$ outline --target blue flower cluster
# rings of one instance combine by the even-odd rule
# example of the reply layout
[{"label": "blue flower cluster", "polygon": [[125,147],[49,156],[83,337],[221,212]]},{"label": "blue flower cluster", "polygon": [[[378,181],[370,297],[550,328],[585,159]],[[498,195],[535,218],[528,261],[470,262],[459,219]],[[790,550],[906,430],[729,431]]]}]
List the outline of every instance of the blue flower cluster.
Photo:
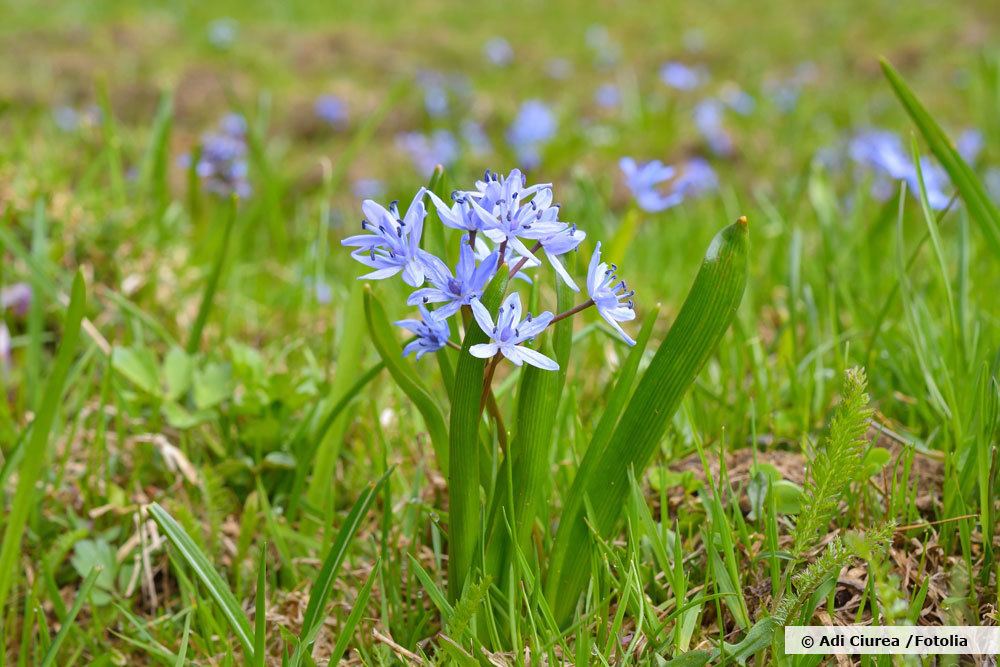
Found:
[{"label": "blue flower cluster", "polygon": [[[203,136],[201,142],[201,152],[195,168],[197,174],[202,180],[207,191],[223,196],[234,194],[244,199],[253,192],[248,180],[247,145],[246,137],[247,127],[245,119],[240,114],[228,114],[220,122],[217,130]],[[186,155],[181,158],[181,166],[189,166],[191,157]]]},{"label": "blue flower cluster", "polygon": [[687,199],[718,188],[718,180],[714,170],[703,158],[693,158],[677,169],[672,166],[665,165],[658,159],[639,165],[631,156],[620,159],[619,166],[625,178],[626,185],[631,192],[640,208],[651,213],[657,213],[676,206]]},{"label": "blue flower cluster", "polygon": [[[589,267],[586,285],[589,299],[560,315],[523,313],[519,294],[515,291],[508,295],[494,316],[479,300],[496,271],[507,263],[512,277],[526,278],[523,271],[543,264],[536,254],[543,253],[559,278],[574,291],[580,290],[559,257],[577,249],[587,234],[559,218],[560,206],[554,202],[551,184],[528,185],[522,172],[514,168],[507,176],[488,170],[473,190],[453,192],[450,203],[421,187],[403,215],[395,201],[386,208],[371,200],[363,201],[362,233],[342,240],[342,245],[353,248],[353,258],[373,270],[360,279],[384,279],[401,274],[403,281],[415,289],[406,302],[419,308],[421,318],[395,322],[417,337],[405,346],[403,356],[415,351],[417,358],[451,344],[448,319],[465,307],[489,338],[489,342],[472,346],[468,352],[480,358],[505,358],[519,366],[525,363],[549,370],[559,369],[555,361],[525,345],[553,323],[593,306],[629,346],[635,344],[619,323],[634,319],[633,293],[617,275],[617,266],[603,264],[598,243]],[[458,261],[453,271],[442,259],[422,249],[420,243],[427,210],[424,199],[429,199],[444,226],[462,232]]]}]

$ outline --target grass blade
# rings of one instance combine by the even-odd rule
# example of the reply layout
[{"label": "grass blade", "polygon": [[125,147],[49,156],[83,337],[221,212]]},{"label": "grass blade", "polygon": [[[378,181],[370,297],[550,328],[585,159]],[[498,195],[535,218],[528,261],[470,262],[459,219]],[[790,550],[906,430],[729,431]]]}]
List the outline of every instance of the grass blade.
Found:
[{"label": "grass blade", "polygon": [[[621,514],[629,489],[628,478],[630,467],[639,478],[650,461],[671,418],[687,390],[727,330],[741,301],[747,280],[749,243],[746,219],[741,218],[716,235],[709,247],[701,268],[677,318],[640,381],[606,448],[586,475],[577,474],[569,496],[588,500],[594,509],[595,530],[602,536],[609,536]],[[558,623],[567,623],[586,584],[592,548],[585,510],[579,502],[579,508],[567,508],[562,517],[553,550],[553,560],[546,586],[546,593]]]},{"label": "grass blade", "polygon": [[101,572],[101,566],[95,565],[90,571],[78,589],[74,603],[63,620],[60,629],[48,649],[41,663],[41,667],[48,667],[53,664],[62,643],[74,625],[75,618],[80,612]]},{"label": "grass blade", "polygon": [[367,487],[355,503],[348,515],[326,557],[313,585],[309,600],[304,616],[298,644],[290,662],[293,667],[297,667],[309,651],[322,624],[326,606],[335,580],[351,542],[392,471],[391,468],[375,483]]},{"label": "grass blade", "polygon": [[190,567],[219,607],[244,650],[248,660],[253,660],[254,654],[253,645],[254,641],[247,616],[224,580],[180,524],[161,506],[155,502],[147,507],[150,514],[180,554],[184,562]]},{"label": "grass blade", "polygon": [[360,590],[329,659],[328,664],[339,664],[357,625],[367,608],[369,598],[374,583],[378,578],[381,568],[381,559],[378,559],[362,589]]},{"label": "grass blade", "polygon": [[186,348],[187,354],[195,354],[200,346],[202,333],[211,311],[214,298],[228,251],[237,213],[237,199],[234,195],[231,201],[224,229],[222,242],[211,271],[206,282],[197,314]]},{"label": "grass blade", "polygon": [[16,564],[27,519],[34,502],[36,487],[44,468],[50,435],[61,400],[67,375],[78,346],[81,325],[86,305],[86,290],[82,275],[78,272],[73,283],[71,299],[63,325],[63,334],[54,365],[44,388],[37,415],[30,427],[31,431],[18,474],[18,482],[0,547],[0,614],[2,614],[6,600],[20,570]]},{"label": "grass blade", "polygon": [[265,653],[266,639],[266,613],[265,609],[266,601],[266,553],[267,543],[263,542],[260,549],[260,554],[258,562],[258,575],[255,606],[254,662],[257,667],[264,667],[266,659]]}]

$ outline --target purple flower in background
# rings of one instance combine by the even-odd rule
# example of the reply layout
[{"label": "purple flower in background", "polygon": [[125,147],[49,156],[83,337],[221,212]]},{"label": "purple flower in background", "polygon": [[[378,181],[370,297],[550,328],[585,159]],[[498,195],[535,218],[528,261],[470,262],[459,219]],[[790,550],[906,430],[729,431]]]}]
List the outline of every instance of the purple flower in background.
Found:
[{"label": "purple flower in background", "polygon": [[0,290],[0,310],[9,310],[15,315],[22,318],[27,312],[30,306],[33,294],[31,286],[25,282],[19,282],[11,285]]},{"label": "purple flower in background", "polygon": [[69,106],[63,105],[53,110],[53,119],[57,127],[64,132],[70,132],[78,128],[79,122],[79,116],[76,110]]},{"label": "purple flower in background", "polygon": [[[248,179],[246,132],[247,128],[246,121],[241,115],[229,113],[220,121],[218,131],[203,135],[201,142],[201,152],[195,168],[197,174],[202,180],[207,191],[222,196],[236,195],[242,198],[248,197],[252,191]],[[180,163],[186,166],[190,164],[190,156],[183,156]]]},{"label": "purple flower in background", "polygon": [[517,153],[519,161],[527,168],[532,168],[540,164],[540,150],[555,134],[557,130],[557,120],[549,107],[539,100],[530,100],[523,103],[507,132],[507,140]]},{"label": "purple flower in background", "polygon": [[418,75],[417,79],[423,90],[424,96],[424,105],[428,115],[434,118],[442,117],[448,113],[450,105],[448,91],[444,77],[438,72],[423,72]]},{"label": "purple flower in background", "polygon": [[628,336],[618,322],[633,320],[635,316],[633,300],[634,291],[629,290],[625,281],[617,278],[617,267],[614,263],[609,266],[601,261],[600,242],[598,242],[590,262],[587,279],[588,293],[602,318],[617,332],[628,345],[635,345],[635,340]]},{"label": "purple flower in background", "polygon": [[519,294],[513,291],[501,304],[495,324],[489,312],[478,299],[472,301],[471,305],[474,316],[479,326],[490,338],[490,342],[471,346],[469,352],[474,356],[481,358],[489,358],[499,353],[520,367],[524,363],[546,370],[558,370],[559,366],[555,361],[536,351],[520,344],[532,339],[546,328],[553,318],[552,312],[545,312],[535,317],[528,313],[523,322],[521,318],[522,308]]},{"label": "purple flower in background", "polygon": [[415,351],[418,360],[424,355],[430,352],[436,352],[447,345],[450,335],[449,325],[445,318],[437,319],[421,304],[417,304],[422,319],[408,319],[396,321],[395,324],[415,334],[417,338],[405,346],[403,350],[404,357]]},{"label": "purple flower in background", "polygon": [[235,20],[228,18],[223,18],[212,21],[208,26],[207,35],[209,43],[218,50],[226,50],[230,48],[236,40],[238,32],[238,24]]},{"label": "purple flower in background", "polygon": [[696,106],[694,112],[694,122],[698,130],[708,145],[711,151],[717,155],[724,156],[732,155],[734,148],[732,140],[723,123],[724,104],[718,100],[710,98],[701,101]]},{"label": "purple flower in background", "polygon": [[504,37],[496,36],[486,41],[483,47],[483,51],[484,55],[489,62],[496,66],[506,66],[512,62],[514,55],[513,49],[508,41]]},{"label": "purple flower in background", "polygon": [[352,191],[355,196],[364,199],[368,199],[380,197],[384,194],[385,189],[384,185],[380,180],[371,178],[361,178],[353,181],[352,186]]},{"label": "purple flower in background", "polygon": [[[866,130],[855,135],[850,142],[848,150],[851,158],[858,164],[872,171],[877,179],[873,184],[873,194],[881,200],[892,196],[896,188],[894,181],[905,181],[912,194],[919,198],[920,186],[916,167],[898,135],[884,130]],[[929,204],[933,210],[940,210],[947,206],[949,198],[945,191],[949,180],[942,169],[925,157],[919,160]]]},{"label": "purple flower in background", "polygon": [[751,114],[754,110],[756,105],[754,98],[735,84],[731,82],[724,86],[720,94],[720,98],[724,104],[737,113],[744,116]]},{"label": "purple flower in background", "polygon": [[453,275],[443,261],[430,254],[424,254],[424,262],[427,278],[433,286],[419,289],[412,293],[406,302],[410,305],[417,305],[423,303],[442,303],[446,304],[433,311],[432,317],[445,319],[456,312],[464,305],[469,305],[472,299],[480,297],[485,287],[497,268],[498,251],[494,251],[483,260],[477,268],[473,251],[467,242],[462,242],[460,249],[460,256]]},{"label": "purple flower in background", "polygon": [[348,122],[348,112],[346,103],[335,95],[329,94],[318,97],[314,104],[314,114],[321,120],[329,125],[336,127],[343,127]]},{"label": "purple flower in background", "polygon": [[343,246],[358,248],[350,253],[358,261],[375,270],[358,278],[376,280],[388,278],[402,272],[403,280],[413,288],[423,285],[425,274],[425,252],[419,248],[423,222],[427,212],[422,201],[425,191],[422,187],[411,203],[404,217],[400,218],[397,201],[392,202],[387,210],[372,200],[366,200],[361,204],[365,219],[361,222],[362,229],[368,233],[349,237],[341,241]]},{"label": "purple flower in background", "polygon": [[625,157],[620,160],[619,165],[625,177],[626,185],[635,198],[638,206],[648,212],[655,213],[674,207],[686,199],[716,188],[718,184],[717,177],[713,169],[704,159],[694,158],[683,165],[679,173],[674,167],[664,164],[658,159],[639,165],[633,158]]},{"label": "purple flower in background", "polygon": [[612,83],[604,83],[595,91],[594,98],[595,103],[599,106],[606,109],[613,109],[620,105],[621,98],[618,86]]},{"label": "purple flower in background", "polygon": [[437,129],[430,136],[417,132],[403,133],[397,136],[397,146],[409,155],[414,164],[423,176],[430,177],[437,165],[450,166],[458,159],[460,149],[457,141],[452,133],[443,129]]},{"label": "purple flower in background", "polygon": [[966,162],[971,163],[975,162],[984,147],[984,138],[982,132],[976,129],[971,128],[965,130],[960,134],[956,143],[956,150]]},{"label": "purple flower in background", "polygon": [[492,144],[481,124],[471,119],[467,119],[462,122],[461,129],[461,133],[462,139],[472,153],[482,155],[492,152]]},{"label": "purple flower in background", "polygon": [[677,61],[671,61],[664,64],[660,70],[660,77],[662,82],[668,86],[677,90],[688,91],[700,87],[704,82],[704,72]]}]

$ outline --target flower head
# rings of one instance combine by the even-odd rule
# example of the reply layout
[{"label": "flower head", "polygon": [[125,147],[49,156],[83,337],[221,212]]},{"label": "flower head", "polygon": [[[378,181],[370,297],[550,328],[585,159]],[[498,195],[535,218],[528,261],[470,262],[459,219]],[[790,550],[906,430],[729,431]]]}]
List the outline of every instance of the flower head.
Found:
[{"label": "flower head", "polygon": [[733,141],[723,123],[724,104],[718,100],[711,98],[702,101],[697,104],[694,111],[694,123],[713,153],[717,155],[727,156],[732,154],[734,150]]},{"label": "flower head", "polygon": [[472,212],[478,219],[478,225],[488,238],[497,243],[505,242],[523,256],[533,257],[532,253],[518,237],[537,240],[561,229],[566,224],[558,221],[559,206],[552,203],[551,184],[537,184],[527,187],[525,178],[520,170],[514,169],[507,176],[489,171],[485,172],[484,179],[476,183],[476,190],[457,193],[471,208]]},{"label": "flower head", "polygon": [[[251,192],[248,176],[246,133],[247,129],[246,121],[241,115],[231,113],[223,117],[219,124],[217,131],[203,135],[201,143],[201,153],[195,168],[197,174],[204,182],[206,190],[221,196],[235,194],[242,198],[248,197]],[[190,158],[186,156],[185,161],[189,162]]]},{"label": "flower head", "polygon": [[521,105],[518,113],[507,132],[507,140],[514,149],[521,163],[530,168],[536,166],[540,161],[540,150],[555,135],[557,128],[557,120],[549,107],[539,100],[529,100]]},{"label": "flower head", "polygon": [[520,367],[524,363],[548,370],[558,370],[559,366],[555,361],[537,351],[520,344],[532,339],[544,330],[553,318],[552,313],[546,312],[534,317],[529,312],[522,322],[521,317],[522,309],[519,293],[513,292],[502,302],[495,324],[489,312],[478,299],[472,301],[471,305],[475,319],[480,327],[490,338],[490,342],[471,346],[469,350],[472,355],[481,358],[489,358],[499,353]]},{"label": "flower head", "polygon": [[635,291],[629,290],[624,280],[619,280],[616,273],[617,267],[614,263],[609,266],[601,261],[600,242],[598,242],[589,266],[587,281],[588,292],[602,318],[615,329],[625,342],[630,345],[635,345],[635,340],[628,336],[618,323],[624,321],[629,321],[635,318],[634,305],[632,299]]},{"label": "flower head", "polygon": [[[857,134],[849,143],[849,154],[856,163],[873,171],[877,177],[873,187],[874,195],[882,200],[891,196],[894,190],[893,181],[905,181],[913,196],[919,196],[920,186],[917,169],[912,159],[903,147],[903,143],[899,136],[891,132],[880,130],[869,130]],[[945,209],[950,199],[945,192],[949,182],[946,174],[941,168],[923,156],[920,160],[920,168],[930,207],[935,210]]]},{"label": "flower head", "polygon": [[619,106],[621,99],[621,95],[618,86],[612,83],[606,83],[598,87],[594,95],[594,100],[597,105],[606,109],[613,109]]},{"label": "flower head", "polygon": [[621,159],[619,164],[625,178],[626,185],[633,195],[639,207],[648,212],[655,213],[674,207],[686,199],[717,187],[717,178],[714,171],[706,161],[700,158],[694,158],[683,165],[678,174],[678,169],[664,164],[659,160],[654,160],[641,165],[629,156]]},{"label": "flower head", "polygon": [[424,176],[429,176],[438,165],[449,166],[455,162],[459,154],[459,145],[453,134],[449,130],[437,129],[430,136],[417,132],[401,133],[396,140],[398,147],[408,154],[416,167]]},{"label": "flower head", "polygon": [[506,66],[512,62],[514,55],[513,49],[508,41],[502,37],[496,36],[486,41],[483,47],[483,52],[487,60],[492,64],[496,66]]},{"label": "flower head", "polygon": [[0,289],[0,311],[9,309],[16,316],[23,317],[27,312],[31,302],[33,294],[31,286],[26,282],[19,282],[4,288]]},{"label": "flower head", "polygon": [[460,246],[460,254],[454,275],[440,259],[428,253],[423,256],[427,278],[432,285],[413,292],[406,302],[410,305],[433,303],[442,303],[446,304],[433,311],[432,317],[443,319],[449,317],[460,309],[462,305],[469,305],[473,299],[480,297],[488,282],[497,268],[498,251],[494,250],[477,267],[473,250],[466,241]]},{"label": "flower head", "polygon": [[660,77],[664,84],[677,90],[692,90],[700,86],[704,81],[704,77],[703,72],[677,61],[671,61],[664,64],[660,70]]},{"label": "flower head", "polygon": [[329,94],[325,94],[316,99],[313,109],[316,117],[331,126],[338,127],[342,127],[347,123],[348,117],[348,112],[346,103],[336,96]]},{"label": "flower head", "polygon": [[396,321],[395,324],[415,334],[417,338],[405,346],[403,352],[404,357],[412,352],[416,352],[416,358],[419,359],[428,352],[435,352],[447,345],[450,335],[450,330],[446,318],[436,319],[422,304],[418,305],[422,320],[408,319]]},{"label": "flower head", "polygon": [[363,230],[369,233],[352,236],[343,240],[341,245],[358,248],[352,252],[352,257],[375,270],[359,278],[376,280],[387,278],[402,272],[403,280],[414,288],[424,284],[426,253],[419,248],[421,234],[426,211],[422,200],[425,192],[422,187],[411,203],[404,217],[400,217],[397,201],[392,202],[388,210],[370,199],[363,202],[362,208],[365,218],[361,224]]}]

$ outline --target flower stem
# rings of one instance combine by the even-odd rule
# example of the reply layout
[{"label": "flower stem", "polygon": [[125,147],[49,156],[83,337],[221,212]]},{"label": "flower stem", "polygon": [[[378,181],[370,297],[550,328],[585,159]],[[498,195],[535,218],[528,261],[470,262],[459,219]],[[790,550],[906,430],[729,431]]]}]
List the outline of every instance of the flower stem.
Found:
[{"label": "flower stem", "polygon": [[[528,257],[522,257],[518,263],[513,266],[509,275],[510,278],[513,278],[518,271],[522,268],[528,260]],[[532,253],[536,252],[543,246],[540,240],[530,249]]]},{"label": "flower stem", "polygon": [[571,309],[557,315],[551,320],[550,325],[573,315],[595,304],[594,303],[593,299],[587,299],[586,301],[576,306]]}]

